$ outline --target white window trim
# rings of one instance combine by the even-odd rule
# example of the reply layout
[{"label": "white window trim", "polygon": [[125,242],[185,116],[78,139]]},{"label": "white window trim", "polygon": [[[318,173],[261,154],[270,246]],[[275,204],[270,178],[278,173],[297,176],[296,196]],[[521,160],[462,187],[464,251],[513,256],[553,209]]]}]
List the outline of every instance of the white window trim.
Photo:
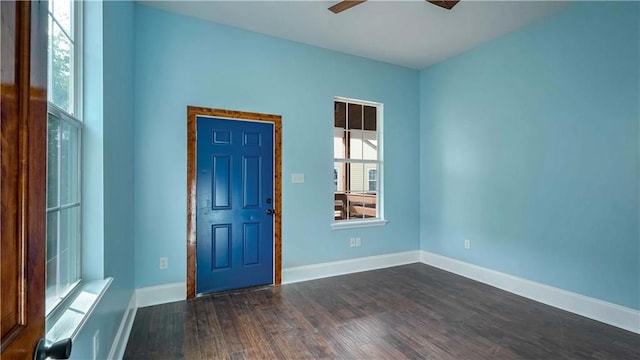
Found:
[{"label": "white window trim", "polygon": [[[369,227],[384,226],[389,222],[385,217],[384,206],[385,191],[384,188],[384,113],[384,104],[382,103],[339,96],[335,96],[334,101],[351,103],[355,103],[367,106],[372,106],[376,108],[376,129],[378,145],[378,157],[377,161],[378,187],[377,209],[378,217],[369,219],[350,219],[337,221],[333,220],[330,227],[334,230]],[[336,161],[335,157],[332,157],[332,165]],[[335,127],[331,126],[331,131],[334,132]],[[330,140],[333,141],[333,135]]]},{"label": "white window trim", "polygon": [[334,230],[348,229],[357,228],[371,227],[384,226],[388,223],[388,220],[382,219],[366,219],[362,220],[358,219],[352,220],[344,220],[337,222],[333,222],[330,227]]}]

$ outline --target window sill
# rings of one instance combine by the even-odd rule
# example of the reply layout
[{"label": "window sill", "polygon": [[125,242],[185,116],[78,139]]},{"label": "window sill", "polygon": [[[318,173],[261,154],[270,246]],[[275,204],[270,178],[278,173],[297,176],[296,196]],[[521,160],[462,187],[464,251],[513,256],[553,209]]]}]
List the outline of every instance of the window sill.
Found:
[{"label": "window sill", "polygon": [[385,226],[388,222],[388,220],[380,219],[375,219],[371,220],[352,220],[337,222],[332,223],[331,226],[333,230],[349,229],[354,228],[372,227],[381,226]]},{"label": "window sill", "polygon": [[85,281],[81,282],[71,294],[50,314],[46,317],[46,338],[48,342],[54,342],[61,339],[70,338],[74,339],[82,328],[100,300],[113,281],[112,277],[103,280]]}]

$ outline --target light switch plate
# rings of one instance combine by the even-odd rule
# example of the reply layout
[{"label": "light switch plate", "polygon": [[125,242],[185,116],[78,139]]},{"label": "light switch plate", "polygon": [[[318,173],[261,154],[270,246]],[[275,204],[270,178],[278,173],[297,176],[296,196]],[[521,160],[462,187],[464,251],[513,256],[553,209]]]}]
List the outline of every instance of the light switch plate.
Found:
[{"label": "light switch plate", "polygon": [[291,182],[294,183],[304,183],[305,181],[304,177],[304,173],[292,173],[291,176]]}]

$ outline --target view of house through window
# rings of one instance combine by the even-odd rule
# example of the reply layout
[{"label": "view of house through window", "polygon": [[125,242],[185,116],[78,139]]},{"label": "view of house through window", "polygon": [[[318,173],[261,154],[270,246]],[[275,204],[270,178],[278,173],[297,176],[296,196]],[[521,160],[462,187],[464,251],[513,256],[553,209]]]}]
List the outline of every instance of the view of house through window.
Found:
[{"label": "view of house through window", "polygon": [[81,217],[80,184],[81,135],[82,124],[79,119],[80,90],[79,77],[81,67],[79,62],[80,44],[77,40],[81,26],[79,21],[80,3],[67,0],[50,0],[48,16],[48,114],[47,137],[47,207],[46,222],[47,226],[46,267],[46,308],[48,313],[73,289],[80,279],[80,221]]},{"label": "view of house through window", "polygon": [[334,220],[339,221],[380,218],[379,206],[381,193],[379,177],[380,157],[378,124],[379,120],[379,105],[371,103],[337,98],[334,105]]}]

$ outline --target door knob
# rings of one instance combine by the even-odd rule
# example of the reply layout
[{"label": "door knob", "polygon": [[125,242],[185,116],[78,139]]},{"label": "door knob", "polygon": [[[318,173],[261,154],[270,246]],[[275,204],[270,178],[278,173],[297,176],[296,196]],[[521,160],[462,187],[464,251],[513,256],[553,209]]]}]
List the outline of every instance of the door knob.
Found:
[{"label": "door knob", "polygon": [[266,212],[268,215],[272,215],[276,213],[275,212],[273,209],[267,209]]},{"label": "door knob", "polygon": [[69,338],[58,341],[50,345],[46,345],[46,340],[43,338],[38,341],[38,342],[34,351],[34,360],[44,360],[48,358],[53,359],[68,359],[71,354],[72,344],[72,340]]}]

